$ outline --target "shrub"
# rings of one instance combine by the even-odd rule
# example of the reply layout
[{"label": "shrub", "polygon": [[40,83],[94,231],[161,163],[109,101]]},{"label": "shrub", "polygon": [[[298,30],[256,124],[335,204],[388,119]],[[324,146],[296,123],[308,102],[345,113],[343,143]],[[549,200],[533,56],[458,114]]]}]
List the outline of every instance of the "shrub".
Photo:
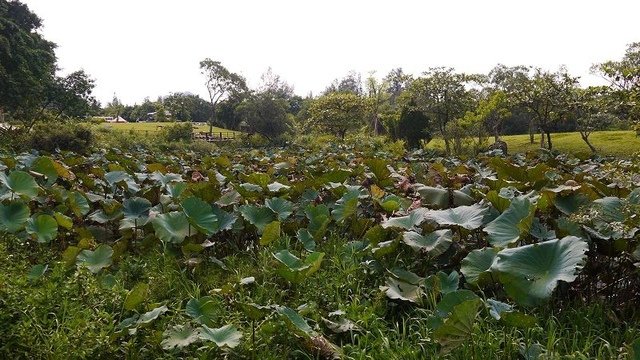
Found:
[{"label": "shrub", "polygon": [[184,141],[188,142],[192,141],[193,135],[193,126],[191,122],[186,122],[182,123],[177,123],[173,125],[167,127],[164,131],[166,140],[170,142],[175,141]]},{"label": "shrub", "polygon": [[86,153],[94,142],[94,135],[91,129],[83,125],[68,123],[57,124],[47,123],[39,123],[28,133],[26,144],[31,148],[52,153],[58,150],[69,151],[80,153]]}]

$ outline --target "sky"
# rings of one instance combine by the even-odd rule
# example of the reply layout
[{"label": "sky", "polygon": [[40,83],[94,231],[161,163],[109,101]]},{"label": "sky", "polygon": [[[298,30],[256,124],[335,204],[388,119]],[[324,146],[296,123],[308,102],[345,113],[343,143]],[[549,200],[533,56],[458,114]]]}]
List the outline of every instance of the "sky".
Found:
[{"label": "sky", "polygon": [[486,73],[499,63],[507,65],[531,65],[555,71],[562,64],[585,85],[599,84],[603,81],[588,71],[592,64],[621,58],[628,44],[640,41],[640,28],[637,17],[640,12],[640,0],[581,1],[559,0],[424,0],[420,1],[300,0],[180,0],[23,0],[43,21],[42,35],[58,45],[56,52],[62,75],[82,68],[96,80],[95,96],[105,105],[115,95],[126,104],[141,103],[146,96],[152,99],[174,92],[191,92],[208,99],[198,62],[208,57],[219,61],[230,70],[245,76],[250,86],[258,87],[261,75],[269,68],[290,84],[298,95],[317,94],[333,81],[353,70],[362,74],[364,80],[372,70],[380,78],[394,68],[401,67],[408,73],[419,75],[430,67],[445,66],[467,73]]}]

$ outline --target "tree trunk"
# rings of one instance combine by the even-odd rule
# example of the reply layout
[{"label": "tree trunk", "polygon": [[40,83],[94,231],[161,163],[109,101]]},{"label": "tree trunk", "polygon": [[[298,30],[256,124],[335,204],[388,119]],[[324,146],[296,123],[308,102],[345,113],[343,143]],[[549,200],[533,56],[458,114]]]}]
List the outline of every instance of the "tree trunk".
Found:
[{"label": "tree trunk", "polygon": [[545,141],[544,137],[545,133],[543,129],[540,129],[540,148],[544,148]]},{"label": "tree trunk", "polygon": [[535,140],[534,121],[532,118],[529,123],[529,127],[530,143],[533,144],[534,144]]},{"label": "tree trunk", "polygon": [[581,136],[583,140],[588,146],[592,152],[593,153],[595,154],[597,151],[595,147],[591,144],[588,138],[590,134],[582,132],[580,132]]},{"label": "tree trunk", "polygon": [[546,131],[546,132],[548,147],[549,150],[552,150],[552,145],[551,136],[549,131]]}]

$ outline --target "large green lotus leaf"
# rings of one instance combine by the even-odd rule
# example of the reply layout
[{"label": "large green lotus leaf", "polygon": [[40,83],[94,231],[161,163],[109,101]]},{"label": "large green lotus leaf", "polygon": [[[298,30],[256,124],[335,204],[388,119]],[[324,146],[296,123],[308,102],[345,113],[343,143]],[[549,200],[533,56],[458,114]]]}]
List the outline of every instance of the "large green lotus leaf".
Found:
[{"label": "large green lotus leaf", "polygon": [[297,329],[301,331],[305,336],[310,337],[314,336],[317,334],[309,325],[305,319],[294,310],[283,306],[277,307],[277,312],[282,315],[283,315],[286,320],[293,326]]},{"label": "large green lotus leaf", "polygon": [[173,183],[169,184],[166,186],[167,192],[170,197],[174,199],[177,199],[184,193],[188,186],[186,183],[182,182],[177,182],[179,183]]},{"label": "large green lotus leaf", "polygon": [[452,313],[439,328],[435,330],[434,335],[435,340],[440,344],[445,352],[463,344],[469,339],[473,330],[473,325],[478,314],[482,301],[479,299],[472,299],[455,306]]},{"label": "large green lotus leaf", "polygon": [[390,180],[391,173],[387,166],[388,164],[386,160],[377,158],[372,159],[368,159],[364,161],[364,162],[375,176],[378,184],[384,186],[392,184]]},{"label": "large green lotus leaf", "polygon": [[12,193],[20,196],[24,196],[30,199],[34,198],[38,195],[38,191],[39,187],[36,182],[34,178],[27,172],[17,170],[12,172],[7,176],[4,172],[0,172],[0,184],[4,185]]},{"label": "large green lotus leaf", "polygon": [[177,325],[163,332],[163,339],[161,343],[162,348],[166,350],[170,350],[176,348],[182,348],[187,346],[195,342],[199,339],[199,333],[197,329],[193,329],[188,325],[180,326],[182,325]]},{"label": "large green lotus leaf", "polygon": [[290,186],[282,184],[282,183],[276,181],[268,185],[267,187],[270,192],[272,192],[276,193],[281,191],[290,189]]},{"label": "large green lotus leaf", "polygon": [[166,243],[181,243],[189,234],[189,222],[183,212],[171,212],[169,213],[161,214],[155,217],[152,222],[156,236],[162,241]]},{"label": "large green lotus leaf", "polygon": [[163,174],[158,171],[157,171],[152,174],[149,178],[155,181],[160,185],[163,187],[165,187],[171,183],[174,182],[182,182],[183,180],[182,176],[178,174],[172,173]]},{"label": "large green lotus leaf", "polygon": [[489,248],[477,249],[472,251],[462,260],[460,269],[467,283],[475,285],[480,285],[490,280],[490,270],[493,263],[497,256],[498,251],[496,249],[488,247]]},{"label": "large green lotus leaf", "polygon": [[131,193],[135,193],[139,192],[141,188],[133,178],[127,173],[123,171],[113,171],[105,174],[105,179],[109,185],[113,186],[118,183],[123,183],[127,185],[127,190]]},{"label": "large green lotus leaf", "polygon": [[579,193],[572,193],[572,194],[564,196],[559,195],[554,198],[553,202],[556,208],[566,215],[569,215],[576,212],[583,206],[589,204],[589,199],[586,195]]},{"label": "large green lotus leaf", "polygon": [[123,211],[125,219],[136,219],[147,218],[152,205],[150,201],[144,198],[134,197],[125,200],[123,204]]},{"label": "large green lotus leaf", "polygon": [[336,222],[343,222],[347,219],[355,215],[357,210],[358,204],[358,198],[360,194],[360,190],[359,189],[355,191],[348,191],[336,202],[335,207],[332,212],[332,215]]},{"label": "large green lotus leaf", "polygon": [[234,214],[226,212],[216,205],[213,205],[212,208],[214,214],[217,218],[217,220],[219,231],[232,230],[233,226],[237,220],[237,216]]},{"label": "large green lotus leaf", "polygon": [[90,210],[90,206],[88,201],[84,195],[77,191],[73,191],[68,194],[67,202],[69,209],[73,212],[76,217],[80,218],[87,214]]},{"label": "large green lotus leaf", "polygon": [[[416,190],[420,195],[424,203],[432,207],[437,207],[442,209],[450,207],[450,199],[453,199],[453,207],[465,205],[467,206],[475,203],[475,200],[470,196],[461,191],[449,189],[426,186],[419,186]],[[450,190],[451,192],[451,198],[450,195]]]},{"label": "large green lotus leaf", "polygon": [[246,176],[245,175],[243,180],[249,183],[256,184],[263,188],[265,190],[270,182],[270,177],[268,174],[256,172]]},{"label": "large green lotus leaf", "polygon": [[69,217],[61,213],[55,211],[54,215],[56,222],[57,220],[58,225],[70,231],[73,227],[73,220]]},{"label": "large green lotus leaf", "polygon": [[155,308],[141,315],[140,316],[137,321],[137,325],[145,325],[149,324],[155,320],[161,315],[168,311],[168,307],[166,306],[161,306],[156,308]]},{"label": "large green lotus leaf", "polygon": [[529,232],[534,217],[536,206],[532,204],[528,198],[524,197],[512,198],[511,205],[503,213],[487,225],[484,230],[488,235],[488,240],[493,246],[502,247],[506,247],[511,244],[517,242],[521,236]]},{"label": "large green lotus leaf", "polygon": [[138,283],[129,291],[126,297],[123,305],[124,309],[129,310],[133,310],[139,305],[143,303],[147,298],[149,290],[149,285],[145,283]]},{"label": "large green lotus leaf", "polygon": [[505,249],[499,252],[491,270],[499,275],[500,282],[504,284],[507,294],[520,304],[526,306],[534,306],[542,303],[551,296],[559,281],[571,282],[575,280],[586,259],[586,253],[589,245],[582,239],[574,236],[568,236],[564,238],[509,249]]},{"label": "large green lotus leaf", "polygon": [[324,236],[326,232],[328,226],[331,220],[331,216],[329,210],[326,205],[322,204],[316,206],[310,205],[306,207],[305,212],[306,215],[309,220],[309,224],[308,229],[313,236],[316,241],[321,240]]},{"label": "large green lotus leaf", "polygon": [[88,250],[82,250],[76,258],[76,264],[79,266],[84,266],[88,268],[92,273],[97,273],[102,269],[111,265],[112,261],[113,250],[110,246],[105,244],[101,244],[94,251]]},{"label": "large green lotus leaf", "polygon": [[320,267],[324,254],[320,252],[314,252],[308,255],[304,261],[292,254],[287,250],[282,250],[272,255],[283,265],[277,269],[277,273],[292,283],[299,283],[317,271]]},{"label": "large green lotus leaf", "polygon": [[505,313],[513,311],[513,306],[493,299],[486,299],[485,304],[486,308],[489,309],[490,314],[495,320],[500,320],[502,315]]},{"label": "large green lotus leaf", "polygon": [[240,344],[240,340],[242,337],[242,333],[233,325],[229,324],[220,328],[210,328],[204,324],[199,331],[199,338],[203,340],[210,341],[214,342],[218,347],[224,347],[233,348]]},{"label": "large green lotus leaf", "polygon": [[181,205],[188,220],[197,230],[207,235],[212,235],[220,230],[219,226],[218,219],[214,213],[212,208],[209,204],[197,197],[190,197],[183,200]]},{"label": "large green lotus leaf", "polygon": [[224,207],[238,203],[241,198],[241,195],[236,191],[234,189],[223,194],[216,202],[216,204],[222,207]]},{"label": "large green lotus leaf", "polygon": [[283,221],[289,217],[293,212],[293,203],[287,200],[277,197],[273,197],[275,198],[267,199],[265,202],[266,207],[273,211],[277,216],[280,221]]},{"label": "large green lotus leaf", "polygon": [[406,230],[412,230],[418,227],[425,219],[425,214],[427,210],[422,208],[418,208],[407,215],[400,217],[390,218],[382,222],[381,225],[384,228],[394,227],[398,228],[402,228]]},{"label": "large green lotus leaf", "polygon": [[54,217],[46,214],[42,214],[36,216],[29,219],[27,223],[26,228],[27,233],[36,239],[40,243],[48,243],[52,240],[56,238],[58,231],[58,224]]},{"label": "large green lotus leaf", "polygon": [[276,217],[272,210],[266,207],[260,207],[252,205],[244,205],[239,208],[239,210],[244,219],[257,228],[260,234],[265,230],[266,225],[274,221]]},{"label": "large green lotus leaf", "polygon": [[400,300],[415,303],[420,299],[423,293],[420,286],[394,278],[395,277],[388,277],[386,281],[386,286],[381,286],[380,289],[385,292],[386,296],[391,299],[396,300]]},{"label": "large green lotus leaf", "polygon": [[209,326],[214,326],[215,321],[218,317],[221,310],[219,305],[213,298],[208,296],[205,296],[198,299],[193,298],[189,300],[186,306],[186,313],[197,321],[201,324]]},{"label": "large green lotus leaf", "polygon": [[15,233],[22,229],[27,221],[29,220],[30,212],[29,207],[25,204],[21,202],[17,201],[13,201],[6,205],[0,204],[0,229],[3,229],[11,233]]},{"label": "large green lotus leaf", "polygon": [[245,315],[250,319],[255,321],[263,319],[271,312],[272,306],[264,306],[253,303],[235,302],[235,304],[241,311]]},{"label": "large green lotus leaf", "polygon": [[429,220],[433,221],[442,226],[458,226],[470,230],[476,229],[482,226],[484,217],[488,209],[489,208],[476,204],[469,206],[461,206],[444,210],[431,210],[425,213],[425,218]]},{"label": "large green lotus leaf", "polygon": [[31,169],[36,172],[44,175],[46,179],[46,185],[50,186],[55,183],[58,177],[58,173],[54,162],[51,158],[43,156],[37,159],[33,164]]},{"label": "large green lotus leaf", "polygon": [[464,289],[462,290],[458,290],[444,294],[442,298],[436,306],[436,315],[439,317],[444,318],[448,317],[456,306],[466,301],[476,299],[480,299],[474,292],[469,290]]},{"label": "large green lotus leaf", "polygon": [[452,231],[449,229],[443,229],[441,230],[437,230],[424,236],[416,232],[412,231],[405,232],[403,235],[403,241],[417,252],[427,253],[430,257],[436,257],[448,250],[452,243]]},{"label": "large green lotus leaf", "polygon": [[606,197],[599,199],[593,201],[593,202],[598,210],[598,217],[603,221],[608,223],[615,222],[622,222],[626,219],[623,214],[623,208],[624,204],[623,200],[617,197]]},{"label": "large green lotus leaf", "polygon": [[261,237],[259,241],[260,245],[267,245],[280,238],[281,224],[279,221],[273,221],[265,226]]},{"label": "large green lotus leaf", "polygon": [[310,252],[315,251],[316,245],[316,244],[313,237],[310,232],[306,229],[299,229],[296,235],[298,240],[302,243],[305,250],[310,251]]}]

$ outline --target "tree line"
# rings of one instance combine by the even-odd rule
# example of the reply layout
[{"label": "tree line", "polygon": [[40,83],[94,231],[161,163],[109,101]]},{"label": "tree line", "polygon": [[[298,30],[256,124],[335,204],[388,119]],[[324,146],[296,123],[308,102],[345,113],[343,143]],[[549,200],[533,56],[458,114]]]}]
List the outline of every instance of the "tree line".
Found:
[{"label": "tree line", "polygon": [[608,85],[584,87],[562,67],[554,71],[528,66],[512,66],[498,65],[486,74],[467,74],[448,67],[433,67],[414,77],[397,67],[381,78],[372,72],[363,79],[361,74],[353,71],[333,81],[317,97],[310,94],[304,97],[294,93],[293,87],[269,69],[263,74],[258,88],[250,89],[242,76],[231,71],[218,61],[207,58],[199,63],[209,98],[204,99],[192,93],[178,92],[159,97],[155,102],[147,99],[140,104],[124,105],[115,95],[112,101],[103,106],[91,95],[96,82],[81,69],[63,77],[56,74],[55,44],[43,38],[39,31],[43,22],[21,2],[0,0],[0,68],[0,116],[4,121],[21,123],[28,131],[35,122],[85,118],[92,115],[120,116],[130,121],[194,121],[259,134],[273,142],[294,133],[324,132],[343,138],[349,133],[359,131],[404,140],[408,147],[417,147],[435,137],[443,138],[447,153],[458,153],[469,147],[483,149],[491,136],[498,142],[501,135],[529,133],[531,143],[538,133],[541,147],[553,148],[552,133],[563,131],[579,131],[586,144],[595,151],[588,138],[593,131],[614,127],[627,128],[635,126],[640,119],[640,43],[630,43],[623,58],[594,65],[591,70],[608,81]]}]

